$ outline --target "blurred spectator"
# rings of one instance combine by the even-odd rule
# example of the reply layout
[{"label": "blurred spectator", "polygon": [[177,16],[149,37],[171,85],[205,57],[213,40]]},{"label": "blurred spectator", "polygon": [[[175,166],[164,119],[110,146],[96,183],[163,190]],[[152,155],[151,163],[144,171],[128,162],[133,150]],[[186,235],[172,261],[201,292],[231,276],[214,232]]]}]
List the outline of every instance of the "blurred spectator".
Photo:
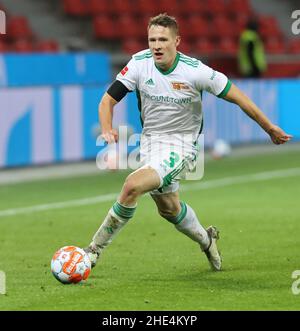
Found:
[{"label": "blurred spectator", "polygon": [[87,51],[88,47],[87,43],[85,42],[83,38],[75,37],[72,37],[68,38],[66,45],[68,51],[78,52],[83,51]]},{"label": "blurred spectator", "polygon": [[240,39],[238,59],[239,63],[239,68],[240,72],[243,77],[259,77],[263,74],[267,67],[265,58],[265,54],[264,50],[263,43],[258,33],[258,23],[254,20],[250,20],[247,24],[246,28],[241,34]]}]

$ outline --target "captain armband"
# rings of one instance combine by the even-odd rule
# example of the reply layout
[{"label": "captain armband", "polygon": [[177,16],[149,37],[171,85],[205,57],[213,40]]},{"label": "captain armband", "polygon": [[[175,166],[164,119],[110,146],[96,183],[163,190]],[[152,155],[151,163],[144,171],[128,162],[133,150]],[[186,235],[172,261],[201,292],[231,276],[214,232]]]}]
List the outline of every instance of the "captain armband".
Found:
[{"label": "captain armband", "polygon": [[111,84],[111,85],[107,91],[108,94],[114,99],[118,102],[121,101],[130,90],[123,84],[120,81],[116,80]]}]

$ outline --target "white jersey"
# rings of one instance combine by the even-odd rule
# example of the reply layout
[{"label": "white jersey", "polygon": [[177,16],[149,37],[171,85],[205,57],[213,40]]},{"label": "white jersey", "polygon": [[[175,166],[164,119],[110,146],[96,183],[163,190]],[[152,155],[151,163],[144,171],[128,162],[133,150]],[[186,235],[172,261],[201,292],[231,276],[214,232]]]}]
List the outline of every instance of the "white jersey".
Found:
[{"label": "white jersey", "polygon": [[207,91],[217,96],[222,96],[226,94],[230,87],[231,83],[225,75],[210,68],[197,59],[190,57],[178,52],[174,64],[169,70],[164,72],[156,66],[150,50],[145,50],[135,54],[129,62],[118,75],[116,79],[120,81],[131,91],[137,90],[139,108],[143,125],[143,135],[169,134],[188,134],[197,137],[202,126],[202,91]]}]

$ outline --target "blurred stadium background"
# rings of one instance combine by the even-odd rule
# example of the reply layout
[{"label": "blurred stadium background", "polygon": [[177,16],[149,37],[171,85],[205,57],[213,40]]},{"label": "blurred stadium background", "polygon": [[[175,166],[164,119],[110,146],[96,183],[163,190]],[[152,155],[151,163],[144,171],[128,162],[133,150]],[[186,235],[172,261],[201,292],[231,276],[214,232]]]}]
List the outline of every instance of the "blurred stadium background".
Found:
[{"label": "blurred stadium background", "polygon": [[[132,0],[24,0],[0,0],[0,7],[6,14],[6,34],[0,35],[0,94],[1,102],[0,125],[0,167],[20,166],[93,159],[100,148],[95,145],[98,129],[97,106],[101,96],[118,71],[126,64],[132,53],[147,47],[146,26],[150,16],[164,11],[177,16],[183,40],[179,49],[192,56],[196,56],[209,65],[223,72],[236,81],[239,85],[263,110],[274,121],[298,139],[300,115],[295,106],[300,104],[300,36],[292,34],[291,27],[294,20],[290,16],[296,8],[296,1],[214,0],[209,2],[192,0],[182,1],[164,0],[155,2]],[[206,94],[204,98],[205,124],[205,143],[209,148],[216,139],[223,139],[233,145],[266,142],[268,137],[259,127],[240,112],[232,111],[235,107]],[[267,56],[268,68],[261,80],[240,80],[237,63],[237,56],[239,36],[249,17],[256,17],[260,24],[260,33],[263,39]],[[129,125],[131,131],[141,132],[135,96],[132,92],[119,106],[120,110],[116,112],[115,125]]]},{"label": "blurred stadium background", "polygon": [[[71,306],[75,309],[259,309],[300,308],[287,293],[290,285],[290,272],[297,268],[297,249],[300,240],[296,230],[299,213],[299,185],[300,93],[300,36],[292,33],[292,12],[299,8],[299,1],[259,0],[187,0],[183,1],[101,0],[0,0],[0,9],[6,13],[6,34],[0,34],[0,231],[4,236],[1,240],[1,269],[7,272],[8,288],[13,294],[0,303],[0,309],[63,309]],[[92,276],[106,298],[105,305],[93,291],[93,282],[89,285],[88,294],[75,302],[71,300],[77,289],[63,289],[58,292],[49,270],[51,255],[57,248],[78,239],[76,245],[86,245],[113,200],[112,195],[119,191],[126,174],[122,173],[100,174],[94,162],[100,147],[95,143],[99,132],[97,108],[101,97],[108,85],[134,52],[147,48],[146,28],[149,17],[164,11],[177,17],[183,39],[179,50],[225,73],[260,106],[270,119],[294,136],[293,142],[279,147],[272,145],[268,137],[257,125],[235,107],[206,93],[204,99],[205,146],[209,150],[217,139],[221,139],[233,146],[233,157],[219,162],[212,161],[204,178],[211,180],[270,171],[268,178],[275,177],[272,183],[242,186],[203,194],[195,190],[184,195],[196,206],[202,201],[199,211],[207,221],[214,220],[226,230],[224,249],[227,254],[227,269],[232,272],[237,265],[241,273],[223,275],[219,278],[201,273],[203,285],[198,277],[197,252],[193,251],[186,259],[184,251],[177,252],[175,259],[178,271],[160,250],[160,235],[169,226],[159,221],[152,204],[147,199],[140,203],[146,207],[138,212],[137,217],[150,221],[133,225],[135,231],[148,238],[140,247],[143,257],[138,260],[146,270],[136,270],[126,261],[136,254],[135,238],[130,230],[112,247],[111,260],[104,260],[104,269],[98,268]],[[237,56],[239,36],[249,17],[258,17],[267,56],[268,68],[261,79],[243,79],[238,75]],[[135,94],[131,93],[116,107],[114,126],[127,125],[131,132],[140,133],[141,129]],[[169,270],[166,277],[172,280],[175,292],[182,289],[175,305],[165,284],[164,271],[151,253],[155,254]],[[166,252],[176,241],[182,249],[190,249],[188,241],[168,233],[164,240]],[[213,301],[204,302],[193,296],[196,284],[203,288],[200,297]],[[107,292],[106,285],[127,294],[121,297]],[[278,181],[277,169],[285,169],[289,178]],[[223,291],[223,303],[212,296],[213,289]],[[282,229],[286,229],[281,240],[285,250],[281,251],[275,231],[282,233]],[[100,199],[76,203],[72,205],[72,201],[100,195]],[[185,268],[185,262],[192,268],[192,283]],[[141,283],[127,283],[134,273]],[[94,202],[101,201],[101,194],[110,197],[99,206]],[[266,276],[265,268],[272,269],[276,276]],[[21,278],[10,276],[18,274],[20,264],[23,269]],[[77,179],[50,179],[79,175]],[[148,305],[151,294],[158,304]],[[237,240],[235,232],[237,228],[243,245]],[[161,272],[152,271],[151,262]],[[255,246],[263,254],[254,254]],[[228,246],[231,240],[238,249]],[[122,270],[116,277],[114,269]],[[120,253],[119,246],[128,248]],[[275,234],[270,234],[270,223]],[[48,298],[42,297],[49,289]],[[122,288],[125,283],[129,292]],[[71,201],[65,205],[58,202]],[[147,244],[152,244],[150,253]],[[244,289],[240,292],[239,283]]]}]

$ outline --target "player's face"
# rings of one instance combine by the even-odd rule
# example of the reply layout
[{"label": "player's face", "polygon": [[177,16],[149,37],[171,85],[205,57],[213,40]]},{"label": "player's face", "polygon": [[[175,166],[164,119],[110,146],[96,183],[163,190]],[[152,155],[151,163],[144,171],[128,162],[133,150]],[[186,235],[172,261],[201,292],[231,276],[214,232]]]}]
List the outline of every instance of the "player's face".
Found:
[{"label": "player's face", "polygon": [[163,70],[168,70],[172,65],[176,57],[177,51],[177,47],[180,41],[180,37],[176,35],[174,31],[167,27],[156,25],[152,25],[148,30],[148,41],[149,47],[152,53],[155,63]]}]

